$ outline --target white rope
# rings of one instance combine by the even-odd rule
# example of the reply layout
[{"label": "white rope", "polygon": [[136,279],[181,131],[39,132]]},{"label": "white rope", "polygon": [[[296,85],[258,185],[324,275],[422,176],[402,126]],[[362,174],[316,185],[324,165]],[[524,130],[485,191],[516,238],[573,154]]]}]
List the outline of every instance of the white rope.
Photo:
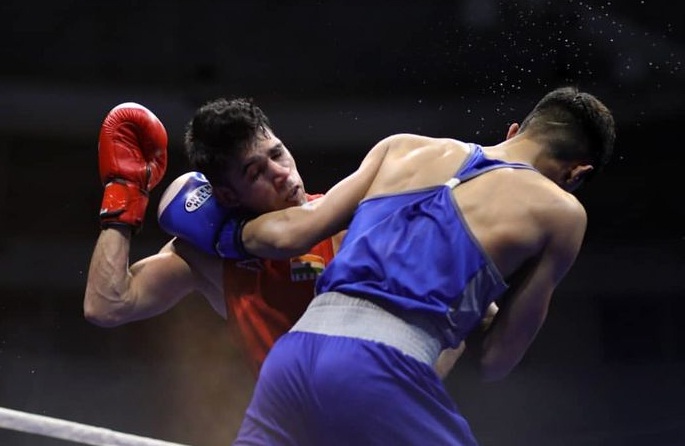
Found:
[{"label": "white rope", "polygon": [[0,428],[8,429],[51,437],[94,446],[188,446],[119,432],[112,430],[44,416],[13,410],[0,407]]}]

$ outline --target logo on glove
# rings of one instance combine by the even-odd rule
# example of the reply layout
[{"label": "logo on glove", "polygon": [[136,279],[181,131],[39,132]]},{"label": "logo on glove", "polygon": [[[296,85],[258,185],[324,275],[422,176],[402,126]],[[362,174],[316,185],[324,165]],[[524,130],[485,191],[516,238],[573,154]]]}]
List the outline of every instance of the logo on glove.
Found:
[{"label": "logo on glove", "polygon": [[200,208],[212,195],[212,188],[210,184],[205,184],[191,191],[186,195],[184,207],[187,212],[193,212]]}]

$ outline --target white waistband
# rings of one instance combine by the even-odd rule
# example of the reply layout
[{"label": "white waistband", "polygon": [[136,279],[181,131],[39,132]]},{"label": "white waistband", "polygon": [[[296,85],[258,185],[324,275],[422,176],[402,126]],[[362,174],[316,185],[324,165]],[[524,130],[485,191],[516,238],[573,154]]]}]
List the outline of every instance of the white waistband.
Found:
[{"label": "white waistband", "polygon": [[378,342],[395,348],[417,360],[432,366],[435,362],[441,350],[439,331],[429,322],[427,317],[417,314],[411,314],[406,317],[399,317],[366,299],[358,298],[335,292],[328,292],[318,296],[313,300],[304,314],[290,331],[307,332],[328,335],[349,337]]}]

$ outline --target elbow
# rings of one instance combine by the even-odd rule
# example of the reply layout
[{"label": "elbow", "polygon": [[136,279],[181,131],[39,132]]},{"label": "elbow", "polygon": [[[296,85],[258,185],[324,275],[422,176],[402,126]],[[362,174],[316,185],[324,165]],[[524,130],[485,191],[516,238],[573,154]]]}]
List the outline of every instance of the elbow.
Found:
[{"label": "elbow", "polygon": [[507,369],[505,368],[480,364],[479,371],[479,376],[482,382],[494,382],[499,381],[506,377],[510,373],[511,369]]},{"label": "elbow", "polygon": [[509,375],[515,365],[509,358],[496,355],[492,352],[484,352],[478,362],[479,377],[484,382],[495,382],[503,379]]},{"label": "elbow", "polygon": [[478,361],[479,374],[482,380],[486,382],[491,382],[500,380],[508,376],[515,367],[520,363],[537,331],[538,324],[530,324],[522,330],[517,331],[509,331],[507,336],[501,331],[497,332],[497,321],[493,321],[493,326],[488,332],[483,340],[481,350]]},{"label": "elbow", "polygon": [[90,323],[99,327],[108,328],[115,327],[121,325],[126,322],[116,312],[106,309],[97,303],[99,299],[92,295],[86,294],[86,297],[84,301],[83,310],[84,318]]},{"label": "elbow", "polygon": [[84,316],[86,320],[90,323],[99,327],[106,328],[110,328],[115,327],[122,324],[121,320],[110,315],[105,313],[99,312],[87,307],[84,307]]}]

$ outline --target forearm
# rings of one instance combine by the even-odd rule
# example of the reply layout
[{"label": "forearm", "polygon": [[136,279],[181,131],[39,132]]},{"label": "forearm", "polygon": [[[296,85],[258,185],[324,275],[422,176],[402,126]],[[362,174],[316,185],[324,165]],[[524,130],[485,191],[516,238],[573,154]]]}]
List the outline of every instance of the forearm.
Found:
[{"label": "forearm", "polygon": [[541,325],[544,315],[539,318],[516,315],[511,311],[511,302],[507,302],[496,314],[493,321],[488,325],[486,329],[476,330],[475,336],[470,336],[467,342],[470,348],[474,345],[478,361],[481,378],[485,381],[495,381],[505,378],[521,360]]},{"label": "forearm", "polygon": [[[265,214],[250,221],[243,227],[242,239],[245,251],[256,257],[276,259],[285,259],[305,253],[317,242],[319,238],[312,236],[315,231],[308,231],[305,226],[312,208],[301,206],[286,209],[277,213]],[[334,228],[328,231],[331,235],[339,231]]]},{"label": "forearm", "polygon": [[359,203],[366,195],[393,141],[392,136],[380,142],[369,152],[356,171],[335,185],[322,197],[304,205],[264,214],[246,224],[243,228],[241,240],[246,252],[254,256],[267,258],[282,259],[307,252],[314,244],[335,234],[346,228]]},{"label": "forearm", "polygon": [[97,325],[106,326],[114,326],[123,322],[122,315],[126,313],[132,304],[127,293],[130,286],[131,276],[128,266],[130,246],[131,230],[122,226],[101,231],[92,256],[88,274],[84,302],[84,314],[87,320]]},{"label": "forearm", "polygon": [[491,334],[494,322],[500,309],[496,303],[492,302],[488,307],[478,327],[469,334],[466,340],[467,350],[467,354],[475,360],[478,365],[482,364],[486,350],[485,344],[486,342],[486,338]]},{"label": "forearm", "polygon": [[434,366],[435,371],[441,379],[445,379],[463,353],[465,349],[465,343],[466,342],[462,341],[457,348],[452,349],[450,348],[443,350],[440,354]]},{"label": "forearm", "polygon": [[480,329],[483,331],[487,330],[491,325],[493,321],[499,310],[498,306],[494,301],[487,307],[486,313],[481,321],[480,325]]},{"label": "forearm", "polygon": [[[443,350],[437,360],[434,368],[441,379],[445,379],[464,352],[466,348],[466,344],[463,340],[457,348]],[[469,339],[469,347],[476,351],[480,351],[482,347],[482,336],[491,325],[498,311],[498,307],[494,302],[489,305],[477,331],[481,334],[472,335]]]}]

